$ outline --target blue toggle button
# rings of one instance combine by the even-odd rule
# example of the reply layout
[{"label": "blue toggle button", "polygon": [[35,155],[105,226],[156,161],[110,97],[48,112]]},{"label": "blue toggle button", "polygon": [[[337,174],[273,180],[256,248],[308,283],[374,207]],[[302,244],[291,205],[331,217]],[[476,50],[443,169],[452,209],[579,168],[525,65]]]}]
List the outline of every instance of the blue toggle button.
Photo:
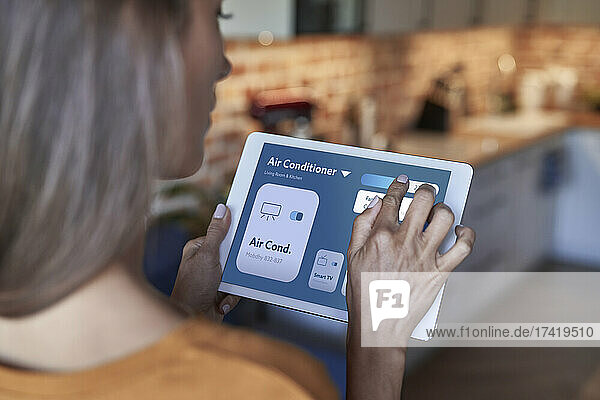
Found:
[{"label": "blue toggle button", "polygon": [[303,217],[303,213],[298,211],[292,211],[290,214],[290,219],[294,221],[301,221]]}]

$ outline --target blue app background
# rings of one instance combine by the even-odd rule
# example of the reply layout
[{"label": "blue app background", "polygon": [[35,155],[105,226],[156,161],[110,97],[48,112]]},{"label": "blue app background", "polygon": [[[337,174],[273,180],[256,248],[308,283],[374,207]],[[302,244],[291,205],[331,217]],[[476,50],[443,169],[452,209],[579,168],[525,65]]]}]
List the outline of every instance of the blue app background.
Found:
[{"label": "blue app background", "polygon": [[[402,174],[408,175],[411,180],[437,184],[440,188],[435,201],[440,202],[444,200],[450,175],[450,171],[376,160],[353,156],[265,143],[257,166],[225,266],[222,281],[237,285],[339,309],[346,310],[346,300],[341,291],[347,266],[346,252],[348,247],[354,218],[358,215],[353,210],[358,190],[367,190],[377,192],[385,192],[385,190],[361,184],[362,174],[371,174],[392,177]],[[235,264],[254,201],[259,188],[267,183],[306,189],[315,191],[319,197],[318,207],[298,276],[291,282],[284,282],[240,272]],[[310,288],[308,284],[315,257],[320,248],[344,254],[344,259],[336,289],[332,293]],[[282,161],[288,159],[301,164],[305,162],[337,169],[336,173],[332,176],[266,165],[273,156]],[[347,177],[343,177],[340,170],[352,171]],[[264,172],[278,172],[284,176],[269,175]],[[300,180],[287,178],[291,174],[303,178]]]}]

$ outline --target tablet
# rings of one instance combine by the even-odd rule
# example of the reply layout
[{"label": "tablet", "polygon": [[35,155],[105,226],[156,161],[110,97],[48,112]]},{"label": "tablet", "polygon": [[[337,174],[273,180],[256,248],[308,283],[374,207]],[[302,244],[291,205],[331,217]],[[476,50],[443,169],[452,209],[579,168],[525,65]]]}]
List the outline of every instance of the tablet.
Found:
[{"label": "tablet", "polygon": [[[436,202],[445,202],[455,214],[455,224],[460,223],[472,176],[472,167],[468,164],[354,147],[256,132],[247,138],[227,202],[232,214],[231,227],[220,248],[220,260],[223,271],[220,291],[347,322],[346,298],[347,264],[346,254],[355,217],[362,212],[375,196],[383,197],[392,181],[400,174],[408,174],[410,181],[409,190],[401,206],[399,220],[402,220],[416,190],[421,183],[430,183],[436,190]],[[425,330],[435,327],[443,289],[412,335],[415,339],[428,339]],[[443,253],[455,242],[455,236],[453,227],[439,249]]]}]

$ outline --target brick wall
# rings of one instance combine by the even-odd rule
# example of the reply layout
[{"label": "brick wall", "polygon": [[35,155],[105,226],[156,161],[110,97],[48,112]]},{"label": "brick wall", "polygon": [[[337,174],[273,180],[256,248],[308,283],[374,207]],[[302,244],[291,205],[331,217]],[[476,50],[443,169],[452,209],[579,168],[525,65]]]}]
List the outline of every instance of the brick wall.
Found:
[{"label": "brick wall", "polygon": [[529,68],[541,68],[555,65],[565,67],[574,67],[578,72],[580,82],[587,86],[600,86],[600,29],[596,27],[574,26],[561,27],[557,26],[541,26],[516,30],[515,35],[519,40],[516,47],[516,55],[520,69]]},{"label": "brick wall", "polygon": [[426,32],[384,37],[350,36],[321,36],[300,38],[263,47],[255,41],[227,41],[225,50],[233,65],[232,75],[217,87],[217,106],[213,115],[213,125],[207,137],[205,164],[196,178],[203,184],[216,188],[228,184],[237,165],[245,137],[251,131],[260,129],[260,125],[249,116],[250,101],[254,94],[263,90],[303,86],[312,88],[317,107],[313,117],[314,132],[333,142],[343,142],[342,131],[345,113],[350,103],[363,96],[371,96],[376,100],[378,113],[377,129],[390,137],[413,124],[433,79],[459,62],[463,64],[468,88],[468,108],[471,113],[484,112],[489,85],[497,74],[497,57],[506,52],[515,55],[518,67],[542,67],[551,62],[558,65],[576,66],[586,78],[600,82],[600,31],[596,28],[574,27],[543,27],[521,28],[496,27],[454,31]]}]

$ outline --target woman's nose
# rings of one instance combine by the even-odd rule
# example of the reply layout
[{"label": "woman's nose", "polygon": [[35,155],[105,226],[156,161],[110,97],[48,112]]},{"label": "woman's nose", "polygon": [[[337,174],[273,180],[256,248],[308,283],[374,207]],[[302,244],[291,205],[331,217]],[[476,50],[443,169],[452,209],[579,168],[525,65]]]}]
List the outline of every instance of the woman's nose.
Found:
[{"label": "woman's nose", "polygon": [[223,66],[221,70],[221,72],[219,76],[219,81],[224,79],[230,74],[232,69],[232,65],[228,58],[225,55],[223,58]]}]

